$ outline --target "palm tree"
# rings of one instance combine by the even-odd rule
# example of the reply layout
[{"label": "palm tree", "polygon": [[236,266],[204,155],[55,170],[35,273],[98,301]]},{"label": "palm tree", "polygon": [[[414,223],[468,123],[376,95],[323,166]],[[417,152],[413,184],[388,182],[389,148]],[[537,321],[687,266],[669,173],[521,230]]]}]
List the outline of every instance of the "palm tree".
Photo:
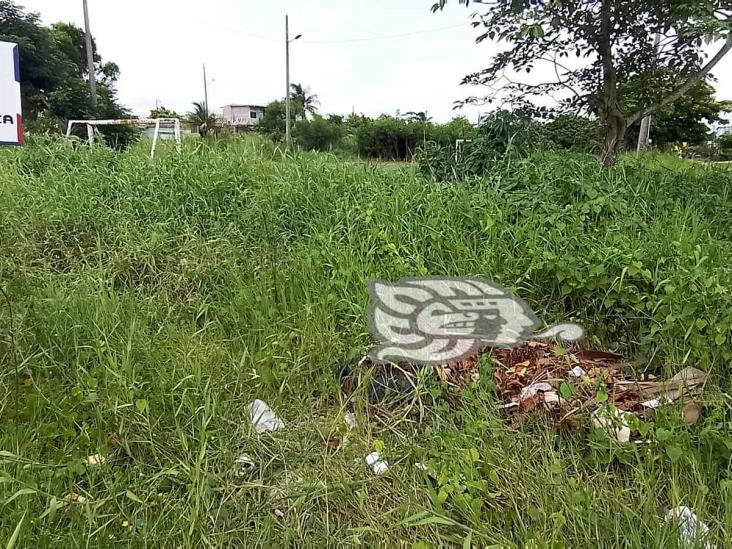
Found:
[{"label": "palm tree", "polygon": [[317,94],[310,94],[310,88],[302,86],[301,84],[291,84],[291,98],[294,108],[295,116],[300,115],[304,121],[308,112],[313,116],[318,110],[320,103]]},{"label": "palm tree", "polygon": [[186,119],[187,123],[196,128],[201,136],[203,137],[207,136],[209,132],[215,130],[216,124],[216,118],[208,112],[208,108],[205,102],[193,102],[194,109],[186,115]]},{"label": "palm tree", "polygon": [[428,122],[432,121],[432,117],[429,117],[426,111],[421,111],[417,112],[413,111],[408,111],[410,112],[405,113],[404,118],[407,120],[411,121]]}]

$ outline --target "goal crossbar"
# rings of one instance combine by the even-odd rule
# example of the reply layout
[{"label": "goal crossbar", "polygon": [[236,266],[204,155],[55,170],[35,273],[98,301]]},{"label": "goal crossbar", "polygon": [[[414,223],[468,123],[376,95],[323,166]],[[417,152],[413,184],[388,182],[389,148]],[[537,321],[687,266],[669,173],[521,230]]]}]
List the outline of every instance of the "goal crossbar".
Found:
[{"label": "goal crossbar", "polygon": [[66,136],[69,137],[74,125],[85,125],[87,130],[87,135],[90,146],[93,144],[94,134],[94,127],[99,126],[110,126],[114,125],[133,126],[154,126],[153,140],[150,155],[152,159],[154,156],[161,126],[168,126],[173,125],[177,152],[181,153],[181,132],[180,119],[176,118],[144,118],[140,119],[119,119],[97,120],[69,120],[67,127]]}]

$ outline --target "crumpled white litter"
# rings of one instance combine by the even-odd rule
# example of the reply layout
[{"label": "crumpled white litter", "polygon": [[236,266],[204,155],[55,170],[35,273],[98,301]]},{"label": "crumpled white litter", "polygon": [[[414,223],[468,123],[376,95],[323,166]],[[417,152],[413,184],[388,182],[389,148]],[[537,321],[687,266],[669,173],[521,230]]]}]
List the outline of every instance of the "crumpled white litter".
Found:
[{"label": "crumpled white litter", "polygon": [[250,419],[257,433],[260,434],[266,432],[282,430],[285,426],[283,421],[277,417],[268,405],[262,400],[256,399],[248,406],[248,411]]},{"label": "crumpled white litter", "polygon": [[554,391],[554,388],[548,383],[543,382],[541,383],[536,383],[529,385],[525,387],[521,390],[519,399],[524,400],[536,396],[540,391],[546,393]]},{"label": "crumpled white litter", "polygon": [[367,465],[371,468],[374,474],[379,475],[383,474],[387,472],[389,468],[388,462],[382,460],[378,452],[372,452],[365,457],[365,461]]},{"label": "crumpled white litter", "polygon": [[610,436],[614,437],[618,442],[625,443],[629,442],[631,434],[630,424],[628,423],[629,419],[635,417],[633,414],[614,408],[606,407],[599,408],[592,414],[592,423],[595,428],[602,429]]},{"label": "crumpled white litter", "polygon": [[697,547],[699,543],[703,541],[705,543],[701,546],[705,549],[713,549],[713,545],[708,541],[703,540],[708,536],[709,532],[708,526],[699,520],[695,513],[689,508],[685,506],[680,506],[669,510],[665,516],[665,523],[677,523],[679,529],[681,540],[685,547]]},{"label": "crumpled white litter", "polygon": [[357,427],[357,421],[355,413],[351,412],[347,412],[344,416],[344,420],[347,425],[350,429]]},{"label": "crumpled white litter", "polygon": [[576,366],[570,370],[570,373],[573,377],[580,378],[587,374],[586,373],[586,372],[580,365]]}]

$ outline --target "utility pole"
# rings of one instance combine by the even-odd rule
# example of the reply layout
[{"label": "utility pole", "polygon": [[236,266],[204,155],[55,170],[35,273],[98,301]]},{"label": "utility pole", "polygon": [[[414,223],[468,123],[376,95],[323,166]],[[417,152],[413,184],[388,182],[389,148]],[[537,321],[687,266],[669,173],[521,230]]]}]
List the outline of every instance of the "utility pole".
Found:
[{"label": "utility pole", "polygon": [[203,67],[203,71],[204,93],[204,97],[205,115],[207,119],[209,115],[208,92],[208,88],[207,90],[208,83],[206,75],[206,68],[204,62]]},{"label": "utility pole", "polygon": [[86,50],[88,67],[90,91],[92,106],[96,111],[97,105],[96,78],[94,66],[94,60],[92,39],[88,10],[88,4],[87,0],[83,0],[83,7],[85,27]]},{"label": "utility pole", "polygon": [[289,48],[290,43],[302,37],[300,33],[291,40],[289,38],[289,19],[287,14],[285,17],[286,61],[286,98],[285,102],[286,118],[286,151],[290,151],[292,148],[291,123],[291,98]]},{"label": "utility pole", "polygon": [[285,17],[286,57],[286,131],[286,143],[285,147],[287,152],[291,150],[291,104],[290,81],[289,52],[289,19],[287,14]]},{"label": "utility pole", "polygon": [[[649,147],[650,139],[650,132],[652,119],[652,115],[648,115],[641,120],[639,135],[637,145],[637,151],[638,153]],[[661,34],[656,34],[654,42],[654,48],[656,52],[657,57],[661,38]]]},{"label": "utility pole", "polygon": [[650,131],[652,116],[648,115],[641,120],[638,140],[637,147],[637,152],[640,152],[647,148],[650,142]]}]

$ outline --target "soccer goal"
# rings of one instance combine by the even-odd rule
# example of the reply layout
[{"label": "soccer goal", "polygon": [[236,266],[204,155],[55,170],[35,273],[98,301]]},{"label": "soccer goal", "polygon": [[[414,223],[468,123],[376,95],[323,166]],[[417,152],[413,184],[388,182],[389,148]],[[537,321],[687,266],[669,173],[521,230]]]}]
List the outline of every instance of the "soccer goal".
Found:
[{"label": "soccer goal", "polygon": [[454,156],[455,162],[458,162],[460,158],[464,152],[466,143],[471,143],[473,139],[456,139],[455,145]]},{"label": "soccer goal", "polygon": [[122,119],[100,120],[70,120],[67,127],[66,136],[69,137],[74,125],[82,125],[86,126],[88,141],[91,146],[94,140],[94,128],[98,126],[135,126],[141,128],[153,128],[152,143],[150,157],[154,158],[157,142],[162,130],[171,130],[176,143],[176,148],[179,154],[181,151],[181,132],[180,119],[176,118],[160,118],[156,119]]}]

